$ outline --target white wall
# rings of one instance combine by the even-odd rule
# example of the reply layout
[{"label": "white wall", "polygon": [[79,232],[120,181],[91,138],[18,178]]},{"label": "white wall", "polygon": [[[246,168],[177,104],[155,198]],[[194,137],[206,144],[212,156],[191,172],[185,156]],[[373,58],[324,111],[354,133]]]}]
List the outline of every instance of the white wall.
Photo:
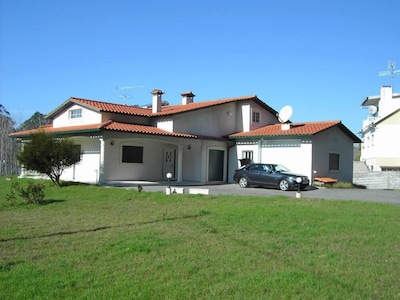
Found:
[{"label": "white wall", "polygon": [[[53,127],[58,128],[58,127],[71,126],[86,124],[96,124],[101,123],[102,117],[101,119],[101,114],[95,111],[91,110],[88,109],[78,105],[73,105],[73,106],[66,110],[62,113],[57,116],[53,119]],[[73,110],[75,109],[82,109],[82,116],[81,118],[71,119],[69,117],[69,111]]]},{"label": "white wall", "polygon": [[390,86],[382,86],[381,89],[381,97],[379,103],[379,117],[384,117],[391,113],[397,109],[400,108],[400,99],[397,94],[395,98],[393,94],[392,87]]},{"label": "white wall", "polygon": [[[237,150],[237,159],[242,158],[242,151],[253,151],[253,163],[277,163],[285,166],[292,171],[301,174],[311,177],[311,173],[312,145],[306,141],[299,139],[287,140],[263,140],[258,143],[254,141],[247,144],[237,144],[236,148]],[[237,166],[240,167],[240,162],[237,160]]]},{"label": "white wall", "polygon": [[167,131],[169,132],[173,132],[173,121],[170,119],[158,119],[156,123],[156,127]]},{"label": "white wall", "polygon": [[292,139],[290,140],[269,140],[263,142],[262,151],[262,156],[261,160],[265,163],[274,163],[281,164],[285,166],[290,170],[296,173],[308,176],[310,179],[311,177],[312,147],[310,143],[305,143],[300,139]]},{"label": "white wall", "polygon": [[82,154],[80,162],[69,168],[64,171],[61,178],[62,180],[83,182],[90,183],[97,183],[99,174],[100,150],[100,145],[99,140],[87,137],[79,137],[75,138],[72,138],[74,144],[80,145]]},{"label": "white wall", "polygon": [[[162,172],[162,167],[163,149],[170,144],[157,142],[149,139],[137,138],[123,138],[121,139],[114,139],[114,146],[107,142],[105,144],[105,162],[104,169],[106,181],[119,180],[147,180],[154,181],[165,180],[164,175]],[[122,146],[134,146],[143,147],[143,163],[122,163]]]}]

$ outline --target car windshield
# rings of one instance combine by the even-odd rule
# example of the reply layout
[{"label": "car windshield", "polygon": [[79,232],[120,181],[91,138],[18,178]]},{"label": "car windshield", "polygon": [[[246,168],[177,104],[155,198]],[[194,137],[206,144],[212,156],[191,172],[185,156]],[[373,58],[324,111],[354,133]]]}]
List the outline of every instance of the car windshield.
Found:
[{"label": "car windshield", "polygon": [[279,164],[273,164],[275,165],[271,165],[275,170],[275,172],[289,172],[290,170],[284,166]]}]

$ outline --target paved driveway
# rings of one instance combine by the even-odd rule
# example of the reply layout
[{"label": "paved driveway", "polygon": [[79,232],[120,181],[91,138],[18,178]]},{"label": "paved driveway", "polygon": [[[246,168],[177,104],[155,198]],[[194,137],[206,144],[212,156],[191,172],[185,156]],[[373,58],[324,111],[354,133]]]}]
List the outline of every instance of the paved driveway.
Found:
[{"label": "paved driveway", "polygon": [[[400,191],[396,190],[349,189],[314,188],[310,188],[301,192],[301,197],[309,198],[331,200],[351,200],[394,204],[400,205]],[[224,194],[250,195],[271,196],[282,195],[296,198],[296,191],[288,191],[284,192],[279,190],[256,187],[244,188],[240,188],[238,184],[221,184],[223,185],[187,186],[180,186],[186,189],[193,188],[209,189],[211,195]],[[164,191],[165,193],[166,184],[158,184],[156,185],[143,185],[144,190],[149,191]],[[170,186],[174,186],[173,182]]]}]

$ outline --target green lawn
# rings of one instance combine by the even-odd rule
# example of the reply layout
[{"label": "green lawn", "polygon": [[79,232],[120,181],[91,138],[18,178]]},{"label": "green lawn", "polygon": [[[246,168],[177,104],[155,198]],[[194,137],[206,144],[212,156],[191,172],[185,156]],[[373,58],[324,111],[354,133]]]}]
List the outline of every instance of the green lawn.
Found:
[{"label": "green lawn", "polygon": [[1,177],[0,183],[0,299],[400,299],[400,206],[347,201],[329,201],[301,198],[281,197],[178,195],[132,190],[83,185],[74,185],[58,188],[46,182],[46,203],[42,205],[9,205],[5,198],[12,183]]}]

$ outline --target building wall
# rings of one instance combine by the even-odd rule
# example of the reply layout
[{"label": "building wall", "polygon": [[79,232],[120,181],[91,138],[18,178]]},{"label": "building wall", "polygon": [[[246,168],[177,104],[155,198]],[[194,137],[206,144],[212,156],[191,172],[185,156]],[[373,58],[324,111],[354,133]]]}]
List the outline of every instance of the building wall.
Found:
[{"label": "building wall", "polygon": [[293,172],[308,176],[311,179],[312,146],[308,139],[287,139],[285,140],[271,140],[263,141],[262,146],[262,156],[261,161],[265,162],[281,164],[283,165]]},{"label": "building wall", "polygon": [[[105,138],[105,148],[104,167],[105,181],[131,180],[136,181],[142,180],[149,181],[166,181],[166,172],[163,166],[164,154],[164,149],[175,149],[175,180],[189,181],[207,183],[209,170],[208,161],[209,149],[221,150],[225,152],[223,171],[224,176],[223,181],[226,182],[227,178],[227,142],[220,141],[167,137],[150,137],[143,135],[139,135],[108,132]],[[124,145],[129,146],[136,146],[143,147],[143,163],[122,163],[122,148]],[[178,159],[181,154],[181,160]],[[110,144],[113,140],[113,145]]]},{"label": "building wall", "polygon": [[241,159],[244,151],[253,151],[253,163],[275,163],[283,165],[292,171],[301,174],[309,176],[311,178],[312,145],[308,139],[293,138],[291,139],[265,139],[257,141],[253,140],[248,142],[242,141],[238,142],[236,149],[237,149],[236,160],[237,167],[241,166],[240,165],[239,159]]},{"label": "building wall", "polygon": [[187,133],[204,136],[212,136],[220,138],[225,135],[230,134],[236,130],[236,121],[235,117],[236,113],[236,107],[235,103],[229,103],[224,105],[220,105],[215,107],[201,109],[179,114],[173,116],[173,131],[176,132]]},{"label": "building wall", "polygon": [[107,113],[103,112],[102,114],[102,118],[101,122],[105,122],[111,120],[118,122],[134,124],[149,125],[151,123],[148,117],[138,116],[127,115],[123,114],[113,113]]},{"label": "building wall", "polygon": [[[240,103],[228,103],[208,108],[201,109],[179,114],[173,116],[173,132],[182,132],[205,136],[213,136],[219,138],[233,133],[252,130],[269,124],[276,123],[277,120],[275,116],[265,110],[253,101],[246,104]],[[260,112],[260,122],[256,123],[252,122],[252,111],[256,111]]]},{"label": "building wall", "polygon": [[[96,124],[101,123],[102,119],[102,118],[101,114],[95,111],[91,110],[88,109],[78,105],[74,105],[60,114],[53,119],[53,127],[57,128],[59,127],[79,125],[86,124]],[[75,109],[82,109],[82,116],[81,118],[71,119],[69,115],[69,112]]]},{"label": "building wall", "polygon": [[[106,142],[105,147],[104,167],[105,181],[127,180],[136,181],[142,180],[151,181],[156,181],[165,180],[165,174],[163,174],[163,148],[172,146],[168,143],[163,141],[159,141],[132,136],[131,138],[127,137],[117,138],[114,139],[113,145]],[[122,152],[123,146],[132,146],[143,147],[143,163],[126,163],[122,162]]]},{"label": "building wall", "polygon": [[376,124],[376,126],[364,131],[361,155],[361,160],[365,162],[368,167],[371,171],[381,171],[381,166],[400,166],[399,162],[400,160],[400,143],[397,142],[397,137],[400,130],[400,112],[398,112],[388,118]]},{"label": "building wall", "polygon": [[[312,164],[313,172],[316,171],[313,175],[316,177],[329,177],[337,179],[340,181],[348,182],[352,182],[353,170],[353,140],[337,127],[335,127],[314,135],[313,140],[313,148],[312,153],[313,159]],[[329,169],[329,153],[339,154],[339,171]]]},{"label": "building wall", "polygon": [[73,166],[65,170],[62,175],[61,179],[67,181],[74,181],[90,183],[98,183],[99,176],[100,172],[100,144],[98,138],[82,137],[76,137],[72,139],[74,143],[81,146],[81,161]]}]

